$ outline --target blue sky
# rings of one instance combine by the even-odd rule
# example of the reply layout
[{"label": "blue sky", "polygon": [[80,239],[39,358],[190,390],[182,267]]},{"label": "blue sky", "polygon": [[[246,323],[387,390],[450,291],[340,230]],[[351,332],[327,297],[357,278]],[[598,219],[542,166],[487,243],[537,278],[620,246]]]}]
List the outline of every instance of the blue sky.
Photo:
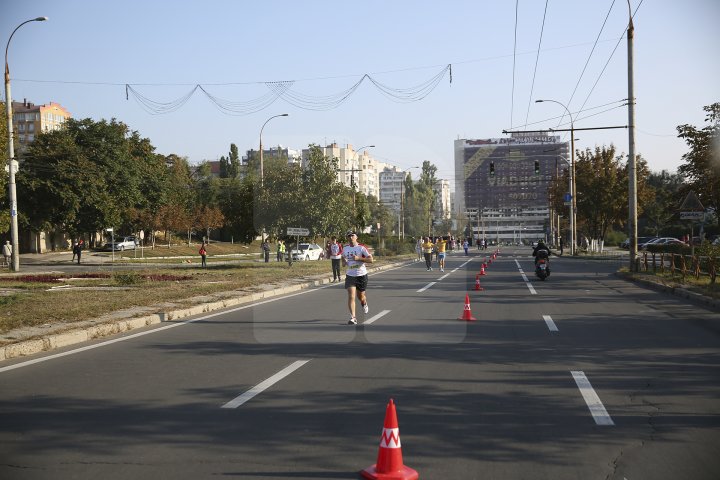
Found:
[{"label": "blue sky", "polygon": [[[627,0],[548,0],[531,0],[519,0],[516,49],[515,1],[313,1],[127,0],[116,2],[85,0],[5,0],[0,25],[3,45],[19,22],[43,15],[50,21],[26,24],[14,35],[9,52],[13,99],[36,103],[59,102],[76,118],[119,119],[152,141],[159,153],[186,156],[193,163],[220,158],[234,142],[242,152],[257,147],[260,128],[270,116],[288,112],[288,118],[276,118],[264,128],[263,143],[301,149],[314,142],[377,146],[370,152],[379,159],[405,168],[433,161],[441,178],[453,179],[453,139],[501,137],[503,129],[556,127],[564,108],[552,103],[534,104],[536,98],[554,99],[568,105],[578,128],[627,125],[627,107],[618,107],[627,96],[627,46],[623,37],[628,18]],[[676,135],[675,126],[686,123],[704,126],[703,106],[720,100],[720,28],[720,2],[713,0],[643,0],[635,17],[636,150],[649,162],[651,170],[676,170],[687,147]],[[293,92],[320,97],[350,89],[366,72],[379,82],[395,88],[410,88],[425,82],[452,63],[452,84],[447,74],[423,100],[410,103],[393,102],[367,80],[337,108],[319,111],[301,109],[279,98],[264,110],[246,115],[225,115],[199,91],[173,113],[151,115],[131,96],[127,101],[125,83],[153,101],[168,102],[184,96],[198,83],[214,96],[236,102],[248,102],[269,92],[264,82],[293,81]],[[578,131],[576,147],[582,149],[614,143],[621,152],[627,152],[627,130]],[[641,0],[631,0],[633,12]]]}]

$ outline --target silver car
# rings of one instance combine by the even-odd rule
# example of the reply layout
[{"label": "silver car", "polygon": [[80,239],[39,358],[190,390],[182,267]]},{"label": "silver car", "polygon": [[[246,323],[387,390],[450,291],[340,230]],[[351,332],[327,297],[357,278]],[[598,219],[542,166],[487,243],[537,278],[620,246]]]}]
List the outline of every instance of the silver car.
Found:
[{"label": "silver car", "polygon": [[134,236],[128,236],[126,237],[121,237],[117,239],[113,242],[108,242],[103,246],[103,250],[110,251],[115,251],[134,250],[137,245],[136,240]]}]

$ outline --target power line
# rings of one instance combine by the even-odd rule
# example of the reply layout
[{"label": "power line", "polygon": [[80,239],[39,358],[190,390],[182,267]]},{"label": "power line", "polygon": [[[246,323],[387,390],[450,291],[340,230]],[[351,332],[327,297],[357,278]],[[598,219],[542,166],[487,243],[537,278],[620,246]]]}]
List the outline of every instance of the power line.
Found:
[{"label": "power line", "polygon": [[514,36],[513,59],[512,82],[511,103],[511,107],[510,124],[513,125],[514,101],[515,80],[516,62],[517,38],[518,12],[518,8],[519,0],[516,0],[515,13],[515,31]]},{"label": "power line", "polygon": [[540,37],[538,45],[535,65],[528,104],[527,112],[526,113],[525,126],[527,126],[528,116],[529,118],[529,112],[532,101],[535,81],[536,77],[537,69],[542,41],[547,10],[548,2],[550,0],[546,0],[541,29]]},{"label": "power line", "polygon": [[[570,105],[572,101],[586,70],[594,52],[599,40],[602,33],[604,29],[615,2],[615,0],[613,1],[607,13],[604,21],[598,34],[588,57],[578,80],[569,100],[568,99],[567,105]],[[562,116],[561,119],[562,122]]]}]

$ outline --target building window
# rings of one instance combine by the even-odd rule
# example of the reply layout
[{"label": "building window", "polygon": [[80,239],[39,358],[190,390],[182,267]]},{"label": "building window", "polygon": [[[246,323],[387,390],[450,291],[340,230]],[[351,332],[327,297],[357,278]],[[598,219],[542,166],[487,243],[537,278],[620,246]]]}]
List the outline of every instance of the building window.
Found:
[{"label": "building window", "polygon": [[35,130],[35,125],[34,123],[30,123],[29,125],[28,123],[28,132],[34,132]]},{"label": "building window", "polygon": [[34,140],[34,136],[33,134],[29,134],[27,137],[28,143],[33,142]]},{"label": "building window", "polygon": [[21,123],[19,123],[18,126],[18,131],[20,132],[24,132],[25,130],[25,124]]}]

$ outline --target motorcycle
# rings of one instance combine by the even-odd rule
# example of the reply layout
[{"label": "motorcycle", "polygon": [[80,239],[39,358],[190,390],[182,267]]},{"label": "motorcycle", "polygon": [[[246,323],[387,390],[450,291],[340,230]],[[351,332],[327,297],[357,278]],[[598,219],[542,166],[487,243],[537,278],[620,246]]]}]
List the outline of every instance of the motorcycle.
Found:
[{"label": "motorcycle", "polygon": [[548,260],[544,258],[536,260],[535,269],[535,273],[537,277],[544,281],[548,277],[550,276],[550,270]]}]

